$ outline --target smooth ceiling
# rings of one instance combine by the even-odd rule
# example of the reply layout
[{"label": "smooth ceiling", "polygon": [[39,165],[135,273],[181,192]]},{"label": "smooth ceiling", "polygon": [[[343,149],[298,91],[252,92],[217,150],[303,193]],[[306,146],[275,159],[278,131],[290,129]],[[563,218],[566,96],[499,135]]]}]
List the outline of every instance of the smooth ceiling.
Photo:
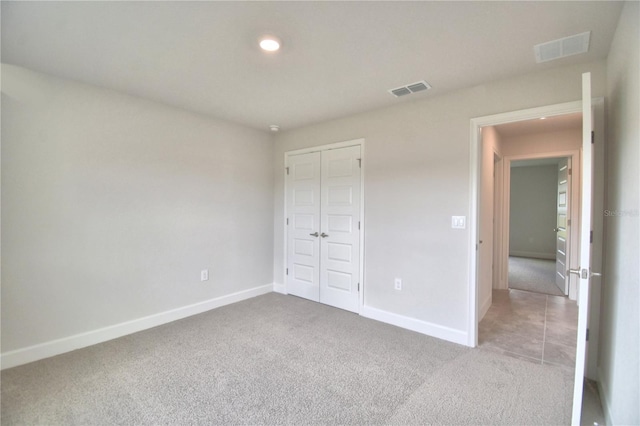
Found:
[{"label": "smooth ceiling", "polygon": [[[548,68],[603,59],[607,54],[623,4],[616,2],[200,2],[2,2],[2,61],[53,75],[101,86],[264,130],[276,123],[285,130],[398,103],[433,97],[449,91]],[[590,52],[548,63],[535,64],[533,45],[585,31],[592,31]],[[433,90],[396,99],[386,90],[425,79],[433,86]],[[258,37],[265,33],[274,33],[283,40],[281,52],[267,55],[258,48]]]}]

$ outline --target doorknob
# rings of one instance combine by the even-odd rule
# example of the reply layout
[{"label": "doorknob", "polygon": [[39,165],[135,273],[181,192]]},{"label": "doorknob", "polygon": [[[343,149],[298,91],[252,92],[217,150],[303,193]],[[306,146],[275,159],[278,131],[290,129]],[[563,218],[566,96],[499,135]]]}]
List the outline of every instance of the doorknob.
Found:
[{"label": "doorknob", "polygon": [[313,232],[315,233],[311,233],[308,235],[312,236],[317,237],[319,236],[318,232]]},{"label": "doorknob", "polygon": [[593,272],[594,271],[589,271],[586,269],[579,268],[577,269],[570,269],[566,272],[569,274],[574,274],[579,276],[580,278],[585,279],[593,277],[601,277],[601,273]]},{"label": "doorknob", "polygon": [[329,235],[324,233],[323,231],[320,235],[320,237],[325,238],[329,236]]},{"label": "doorknob", "polygon": [[580,268],[576,268],[578,269],[569,269],[567,270],[567,274],[574,274],[580,277],[582,272],[582,269]]},{"label": "doorknob", "polygon": [[561,229],[557,227],[552,230],[555,232],[557,232]]}]

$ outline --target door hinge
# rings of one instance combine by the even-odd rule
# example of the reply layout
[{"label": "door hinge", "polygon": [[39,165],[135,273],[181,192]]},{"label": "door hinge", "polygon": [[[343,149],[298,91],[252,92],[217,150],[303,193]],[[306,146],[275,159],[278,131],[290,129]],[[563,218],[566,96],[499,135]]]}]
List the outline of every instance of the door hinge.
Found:
[{"label": "door hinge", "polygon": [[591,143],[594,144],[595,142],[595,132],[593,131],[591,131]]},{"label": "door hinge", "polygon": [[357,159],[357,160],[359,164],[359,168],[361,168],[362,159],[360,158]]},{"label": "door hinge", "polygon": [[289,167],[285,167],[286,173],[288,176],[289,174]]},{"label": "door hinge", "polygon": [[568,169],[568,175],[570,175],[571,177],[572,173],[572,169]]},{"label": "door hinge", "polygon": [[289,271],[288,272],[288,268],[286,268],[286,275],[288,275]]},{"label": "door hinge", "polygon": [[589,330],[587,327],[586,334],[586,341],[589,341]]},{"label": "door hinge", "polygon": [[571,219],[568,219],[567,224],[567,226],[571,226]]},{"label": "door hinge", "polygon": [[289,225],[289,218],[286,218],[286,225]]},{"label": "door hinge", "polygon": [[360,289],[360,283],[358,283],[357,286],[357,290],[359,293]]},{"label": "door hinge", "polygon": [[361,228],[361,223],[359,220],[358,225],[358,230],[362,229]]},{"label": "door hinge", "polygon": [[593,231],[590,231],[590,243],[593,243]]}]

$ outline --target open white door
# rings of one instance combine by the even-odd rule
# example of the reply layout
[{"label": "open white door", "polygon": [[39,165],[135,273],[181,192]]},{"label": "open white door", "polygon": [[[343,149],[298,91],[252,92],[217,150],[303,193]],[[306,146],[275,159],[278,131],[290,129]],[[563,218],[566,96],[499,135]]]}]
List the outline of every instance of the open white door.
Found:
[{"label": "open white door", "polygon": [[592,140],[593,124],[591,94],[591,73],[583,73],[582,78],[582,94],[583,134],[581,196],[580,256],[580,266],[576,269],[570,269],[569,272],[578,276],[578,303],[579,309],[577,342],[572,419],[572,425],[580,425],[586,360],[588,315],[590,282],[591,277],[599,274],[591,271],[591,233],[593,197],[593,149]]},{"label": "open white door", "polygon": [[569,208],[571,197],[570,190],[571,186],[570,181],[571,176],[569,172],[571,168],[571,158],[567,157],[559,161],[558,168],[557,202],[556,209],[556,227],[554,230],[556,234],[556,276],[555,274],[556,285],[564,295],[569,295],[569,281],[566,276],[568,260],[570,259],[568,251],[570,244],[570,240],[568,232],[568,228],[569,218],[571,217]]}]

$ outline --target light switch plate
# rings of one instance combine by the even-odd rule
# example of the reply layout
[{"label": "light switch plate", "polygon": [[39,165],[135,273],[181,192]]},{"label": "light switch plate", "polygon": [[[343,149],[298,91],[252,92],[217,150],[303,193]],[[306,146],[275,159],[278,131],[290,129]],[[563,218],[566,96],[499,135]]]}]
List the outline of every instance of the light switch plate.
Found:
[{"label": "light switch plate", "polygon": [[452,216],[452,218],[451,227],[455,229],[465,229],[466,227],[466,216]]}]

